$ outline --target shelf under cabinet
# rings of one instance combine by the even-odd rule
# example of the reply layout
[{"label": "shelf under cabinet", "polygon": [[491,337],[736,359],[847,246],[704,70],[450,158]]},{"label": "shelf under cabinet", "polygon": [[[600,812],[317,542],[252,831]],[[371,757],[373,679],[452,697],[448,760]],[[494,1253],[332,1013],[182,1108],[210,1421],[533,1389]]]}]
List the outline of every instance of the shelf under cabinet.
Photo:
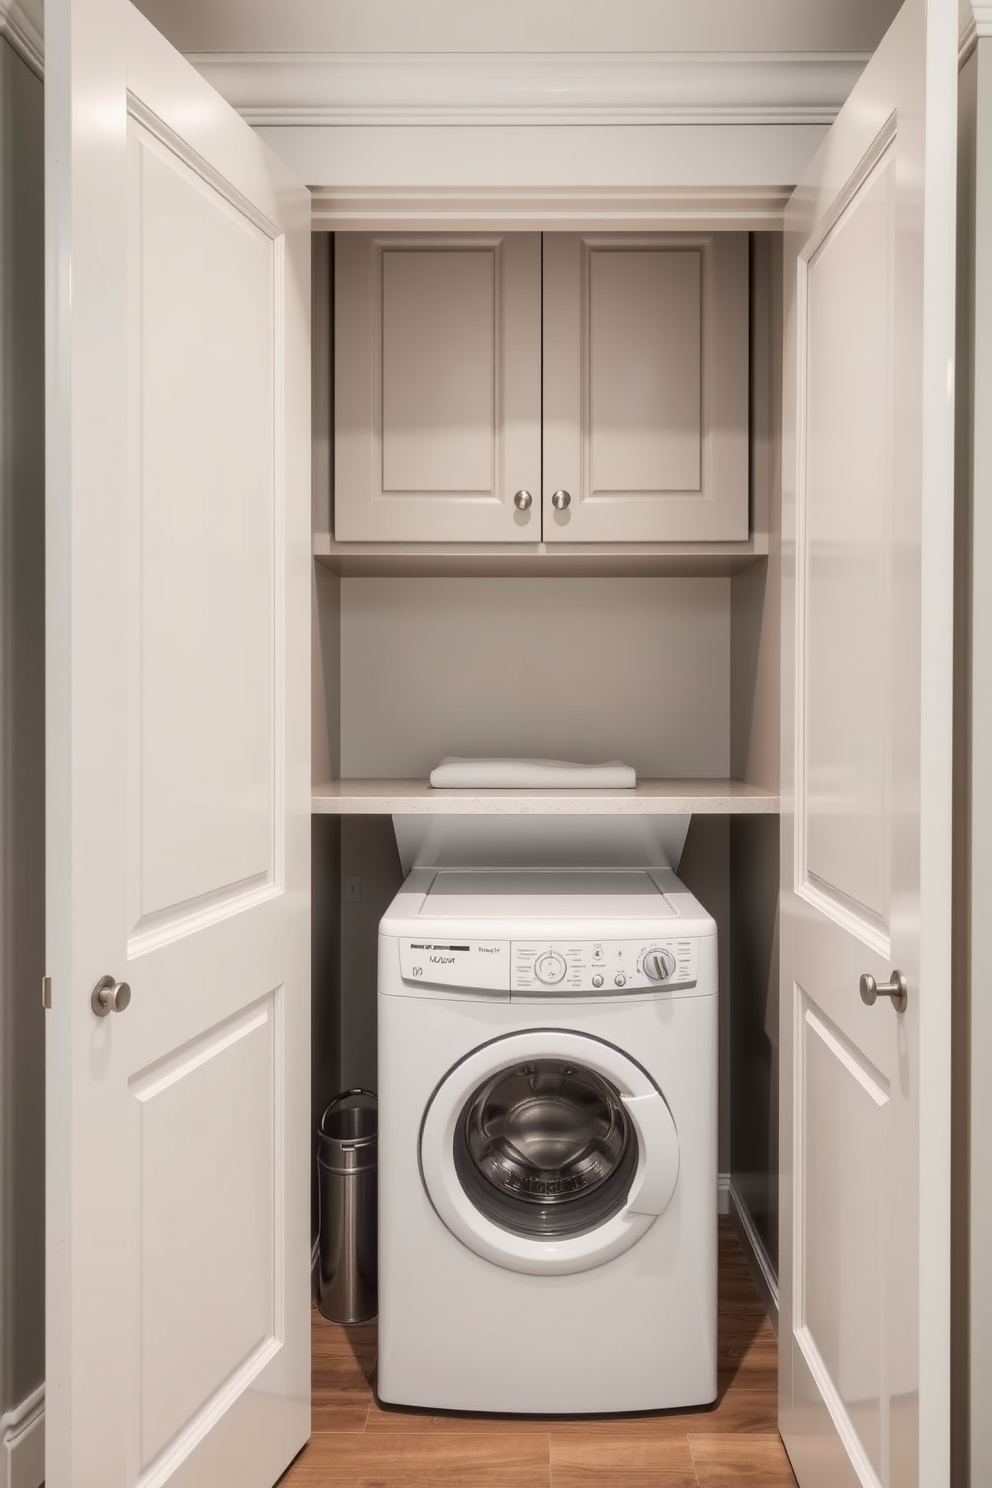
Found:
[{"label": "shelf under cabinet", "polygon": [[653,576],[727,577],[768,556],[768,534],[756,534],[742,542],[606,544],[497,544],[338,543],[326,534],[316,533],[312,544],[315,560],[343,577],[514,577]]},{"label": "shelf under cabinet", "polygon": [[630,790],[604,790],[434,789],[423,779],[347,779],[314,786],[312,793],[312,814],[565,814],[646,813],[775,814],[780,810],[779,794],[738,780],[644,780]]}]

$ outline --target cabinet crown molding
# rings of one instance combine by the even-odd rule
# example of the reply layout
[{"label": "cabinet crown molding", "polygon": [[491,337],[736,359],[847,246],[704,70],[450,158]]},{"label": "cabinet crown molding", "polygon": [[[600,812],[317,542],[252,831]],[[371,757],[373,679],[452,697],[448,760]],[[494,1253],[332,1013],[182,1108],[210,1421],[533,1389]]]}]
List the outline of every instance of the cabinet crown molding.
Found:
[{"label": "cabinet crown molding", "polygon": [[188,53],[188,60],[251,124],[276,126],[333,125],[560,125],[590,123],[677,123],[819,124],[831,122],[866,63],[867,53],[378,53],[272,53]]},{"label": "cabinet crown molding", "polygon": [[988,0],[962,0],[961,9],[961,29],[963,43],[992,36],[992,3]]},{"label": "cabinet crown molding", "polygon": [[0,34],[38,77],[43,76],[44,52],[44,21],[43,0],[0,0]]}]

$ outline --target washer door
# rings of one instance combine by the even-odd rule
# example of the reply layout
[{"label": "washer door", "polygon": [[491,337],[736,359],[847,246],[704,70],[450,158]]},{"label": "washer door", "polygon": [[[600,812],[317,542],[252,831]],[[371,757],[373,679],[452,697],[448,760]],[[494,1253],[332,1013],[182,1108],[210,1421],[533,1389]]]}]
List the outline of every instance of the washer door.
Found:
[{"label": "washer door", "polygon": [[669,1106],[644,1069],[621,1050],[594,1037],[559,1029],[541,1029],[499,1037],[474,1051],[450,1070],[433,1095],[420,1130],[420,1163],[424,1184],[434,1208],[452,1234],[479,1255],[508,1269],[537,1274],[578,1272],[598,1266],[634,1245],[671,1201],[679,1171],[678,1139]]}]

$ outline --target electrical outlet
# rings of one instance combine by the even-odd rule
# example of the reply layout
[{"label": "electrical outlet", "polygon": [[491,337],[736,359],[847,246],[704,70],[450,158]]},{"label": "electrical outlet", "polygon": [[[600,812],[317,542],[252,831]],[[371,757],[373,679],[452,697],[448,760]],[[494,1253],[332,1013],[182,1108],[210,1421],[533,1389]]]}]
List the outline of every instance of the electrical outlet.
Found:
[{"label": "electrical outlet", "polygon": [[344,901],[347,903],[361,903],[361,881],[360,876],[355,875],[344,877]]}]

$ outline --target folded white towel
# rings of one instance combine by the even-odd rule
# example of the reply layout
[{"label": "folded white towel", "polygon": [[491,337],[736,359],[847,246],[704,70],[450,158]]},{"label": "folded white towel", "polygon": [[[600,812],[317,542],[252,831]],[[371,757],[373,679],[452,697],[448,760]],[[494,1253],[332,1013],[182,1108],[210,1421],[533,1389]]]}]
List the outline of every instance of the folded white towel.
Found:
[{"label": "folded white towel", "polygon": [[446,757],[430,773],[430,785],[441,788],[566,789],[629,789],[636,786],[636,773],[633,768],[619,761],[590,765],[543,759],[486,759]]}]

